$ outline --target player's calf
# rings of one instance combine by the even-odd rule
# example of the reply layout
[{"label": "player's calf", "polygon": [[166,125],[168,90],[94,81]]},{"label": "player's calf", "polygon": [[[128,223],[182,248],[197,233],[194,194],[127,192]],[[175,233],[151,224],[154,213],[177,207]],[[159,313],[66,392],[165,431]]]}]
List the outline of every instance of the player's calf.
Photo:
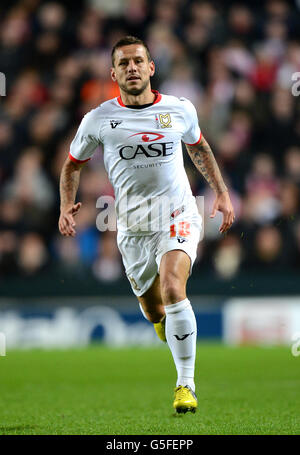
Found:
[{"label": "player's calf", "polygon": [[160,307],[160,311],[152,312],[145,311],[140,301],[139,304],[142,313],[145,318],[149,321],[153,323],[154,327],[155,330],[158,337],[161,341],[166,342],[165,327],[165,313],[162,313]]}]

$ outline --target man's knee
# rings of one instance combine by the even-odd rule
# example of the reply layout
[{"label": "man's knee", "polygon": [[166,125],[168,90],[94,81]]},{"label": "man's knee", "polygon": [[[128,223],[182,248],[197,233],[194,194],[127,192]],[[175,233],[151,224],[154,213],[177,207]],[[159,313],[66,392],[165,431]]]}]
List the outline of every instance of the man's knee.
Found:
[{"label": "man's knee", "polygon": [[163,302],[166,305],[170,304],[175,303],[182,300],[186,297],[185,288],[185,283],[182,283],[182,280],[178,279],[176,276],[169,274],[161,283],[161,290]]}]

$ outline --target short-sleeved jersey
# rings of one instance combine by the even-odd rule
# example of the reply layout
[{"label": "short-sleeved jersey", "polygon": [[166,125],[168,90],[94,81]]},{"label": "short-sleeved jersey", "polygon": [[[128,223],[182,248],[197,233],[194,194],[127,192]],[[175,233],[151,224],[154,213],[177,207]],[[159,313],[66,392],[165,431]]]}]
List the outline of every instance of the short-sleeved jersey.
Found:
[{"label": "short-sleeved jersey", "polygon": [[[115,193],[115,203],[118,230],[127,234],[142,235],[158,230],[161,226],[162,219],[169,219],[172,214],[167,211],[176,209],[197,211],[196,205],[184,167],[181,141],[189,145],[194,145],[200,142],[201,136],[196,110],[189,100],[161,94],[153,91],[156,95],[155,103],[140,110],[124,106],[120,96],[105,102],[85,115],[72,142],[70,150],[70,159],[80,163],[89,160],[98,146],[102,143],[104,155],[104,164]],[[164,209],[163,217],[161,211],[161,201],[172,200],[171,208]]]}]

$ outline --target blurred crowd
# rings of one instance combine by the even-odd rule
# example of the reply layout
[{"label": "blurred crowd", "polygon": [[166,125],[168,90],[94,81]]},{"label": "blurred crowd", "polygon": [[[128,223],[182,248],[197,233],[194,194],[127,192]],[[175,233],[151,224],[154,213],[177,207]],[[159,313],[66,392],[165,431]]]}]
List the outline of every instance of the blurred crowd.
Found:
[{"label": "blurred crowd", "polygon": [[0,71],[6,76],[6,96],[0,96],[0,279],[10,276],[35,276],[54,268],[78,277],[91,272],[98,280],[114,282],[124,273],[116,243],[116,232],[99,232],[96,227],[96,199],[102,195],[114,195],[104,169],[101,146],[82,173],[78,198],[84,205],[77,217],[77,235],[75,239],[62,237],[58,232],[59,200],[58,186],[60,171],[78,126],[84,114],[104,101],[119,94],[118,87],[110,79],[110,50],[118,39],[130,33],[146,40],[156,65],[156,72],[151,85],[162,93],[189,98],[197,109],[201,128],[215,155],[230,191],[237,218],[230,232],[220,236],[221,216],[210,219],[214,195],[185,152],[185,164],[194,194],[205,196],[205,230],[193,274],[209,272],[225,280],[236,276],[243,271],[267,272],[300,271],[300,93],[292,93],[293,74],[300,71],[300,1],[274,0],[240,2],[168,0],[88,0],[76,2],[31,0],[9,1],[2,0],[0,7]]}]

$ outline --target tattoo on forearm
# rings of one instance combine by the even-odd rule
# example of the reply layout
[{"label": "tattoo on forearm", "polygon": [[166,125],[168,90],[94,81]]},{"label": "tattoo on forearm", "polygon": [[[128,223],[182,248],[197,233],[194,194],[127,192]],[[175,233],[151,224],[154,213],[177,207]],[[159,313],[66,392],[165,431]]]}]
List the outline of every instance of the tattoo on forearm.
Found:
[{"label": "tattoo on forearm", "polygon": [[77,191],[79,184],[80,174],[80,170],[70,161],[65,163],[62,169],[60,180],[60,190],[61,208],[69,205],[74,204]]},{"label": "tattoo on forearm", "polygon": [[186,145],[189,154],[196,168],[200,171],[207,181],[212,189],[216,191],[216,193],[221,193],[228,190],[226,186],[221,175],[218,165],[216,161],[213,153],[209,145],[203,136],[200,143],[194,146],[190,146]]}]

